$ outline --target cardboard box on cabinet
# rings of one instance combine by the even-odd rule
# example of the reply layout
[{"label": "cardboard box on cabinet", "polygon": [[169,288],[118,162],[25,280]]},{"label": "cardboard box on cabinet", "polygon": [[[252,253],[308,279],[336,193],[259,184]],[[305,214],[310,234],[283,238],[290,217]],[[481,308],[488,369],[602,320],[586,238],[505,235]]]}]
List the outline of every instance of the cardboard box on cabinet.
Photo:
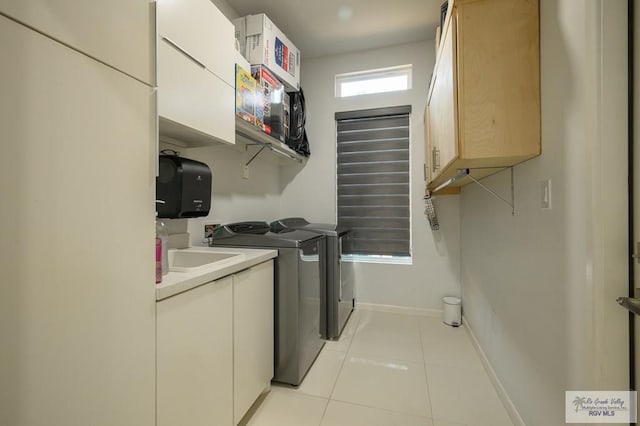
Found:
[{"label": "cardboard box on cabinet", "polygon": [[264,132],[284,142],[285,142],[285,127],[284,123],[285,117],[285,93],[283,85],[267,67],[261,65],[251,67],[251,74],[255,78],[257,83],[256,108],[256,120],[258,127],[262,121],[262,128]]},{"label": "cardboard box on cabinet", "polygon": [[275,25],[264,13],[255,15],[250,15],[234,20],[236,35],[240,46],[240,50],[252,65],[262,65],[268,67],[285,86],[287,90],[297,91],[300,87],[299,81],[300,67],[300,52],[295,46]]},{"label": "cardboard box on cabinet", "polygon": [[256,123],[256,116],[255,112],[256,106],[256,95],[257,83],[254,77],[240,65],[236,64],[236,116],[237,116],[255,125]]}]

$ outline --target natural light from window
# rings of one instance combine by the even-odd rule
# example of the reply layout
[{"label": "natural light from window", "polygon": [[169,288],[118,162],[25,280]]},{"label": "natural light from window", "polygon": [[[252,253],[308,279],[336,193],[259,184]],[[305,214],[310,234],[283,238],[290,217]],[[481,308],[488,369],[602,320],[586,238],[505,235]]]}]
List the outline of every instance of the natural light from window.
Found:
[{"label": "natural light from window", "polygon": [[342,98],[347,97],[407,90],[411,89],[411,78],[412,64],[389,68],[370,70],[359,72],[336,75],[336,97]]}]

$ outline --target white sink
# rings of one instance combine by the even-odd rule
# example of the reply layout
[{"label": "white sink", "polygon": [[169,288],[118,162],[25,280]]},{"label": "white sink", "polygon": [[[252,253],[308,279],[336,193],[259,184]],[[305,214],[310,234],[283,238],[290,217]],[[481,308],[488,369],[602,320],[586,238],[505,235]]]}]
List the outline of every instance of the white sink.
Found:
[{"label": "white sink", "polygon": [[226,252],[216,252],[200,250],[188,250],[169,250],[168,255],[169,270],[175,272],[189,272],[198,269],[208,267],[212,267],[217,263],[221,263],[234,260],[244,255],[240,253]]}]

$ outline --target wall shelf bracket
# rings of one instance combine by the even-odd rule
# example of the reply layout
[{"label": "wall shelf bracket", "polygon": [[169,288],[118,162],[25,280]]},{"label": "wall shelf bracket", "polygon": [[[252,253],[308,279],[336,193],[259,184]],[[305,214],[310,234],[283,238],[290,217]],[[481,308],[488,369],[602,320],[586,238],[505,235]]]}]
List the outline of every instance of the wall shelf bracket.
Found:
[{"label": "wall shelf bracket", "polygon": [[512,215],[515,215],[515,199],[514,176],[514,172],[513,167],[509,167],[510,171],[510,181],[511,179],[510,188],[510,193],[511,199],[510,201],[502,197],[494,191],[486,186],[476,179],[469,173],[469,169],[465,169],[468,176],[473,182],[477,184],[496,198],[511,207],[512,211]]},{"label": "wall shelf bracket", "polygon": [[510,186],[510,194],[511,200],[507,200],[498,194],[493,190],[482,183],[470,174],[470,169],[468,168],[459,170],[459,172],[454,176],[433,190],[435,192],[443,188],[448,186],[457,181],[464,178],[469,178],[473,182],[477,184],[496,198],[511,207],[512,211],[512,215],[515,215],[515,198],[514,175],[513,167],[511,165],[510,170],[510,177],[511,181]]},{"label": "wall shelf bracket", "polygon": [[[265,133],[253,125],[240,118],[236,118],[236,139],[243,142],[245,147],[254,146],[260,146],[267,149],[271,152],[286,159],[284,164],[288,163],[291,161],[303,164],[306,160],[306,158],[292,149],[280,140],[273,137]],[[264,149],[260,149],[257,154],[253,156],[245,166],[248,166]]]},{"label": "wall shelf bracket", "polygon": [[245,165],[245,167],[248,167],[254,160],[258,155],[262,153],[265,148],[267,148],[267,146],[266,145],[262,145],[260,149],[253,155]]}]

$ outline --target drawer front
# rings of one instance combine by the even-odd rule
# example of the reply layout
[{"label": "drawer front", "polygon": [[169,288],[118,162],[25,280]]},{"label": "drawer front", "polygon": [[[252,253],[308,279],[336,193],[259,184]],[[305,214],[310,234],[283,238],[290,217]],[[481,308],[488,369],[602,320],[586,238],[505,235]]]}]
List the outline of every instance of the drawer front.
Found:
[{"label": "drawer front", "polygon": [[232,86],[222,81],[215,75],[200,66],[166,41],[160,41],[158,48],[158,91],[159,113],[160,118],[169,120],[229,144],[235,143],[235,117],[234,107],[235,92]]},{"label": "drawer front", "polygon": [[234,85],[234,68],[235,40],[233,24],[208,0],[158,0],[158,34],[161,41],[172,43],[195,60],[201,63],[209,70],[230,85]]}]

